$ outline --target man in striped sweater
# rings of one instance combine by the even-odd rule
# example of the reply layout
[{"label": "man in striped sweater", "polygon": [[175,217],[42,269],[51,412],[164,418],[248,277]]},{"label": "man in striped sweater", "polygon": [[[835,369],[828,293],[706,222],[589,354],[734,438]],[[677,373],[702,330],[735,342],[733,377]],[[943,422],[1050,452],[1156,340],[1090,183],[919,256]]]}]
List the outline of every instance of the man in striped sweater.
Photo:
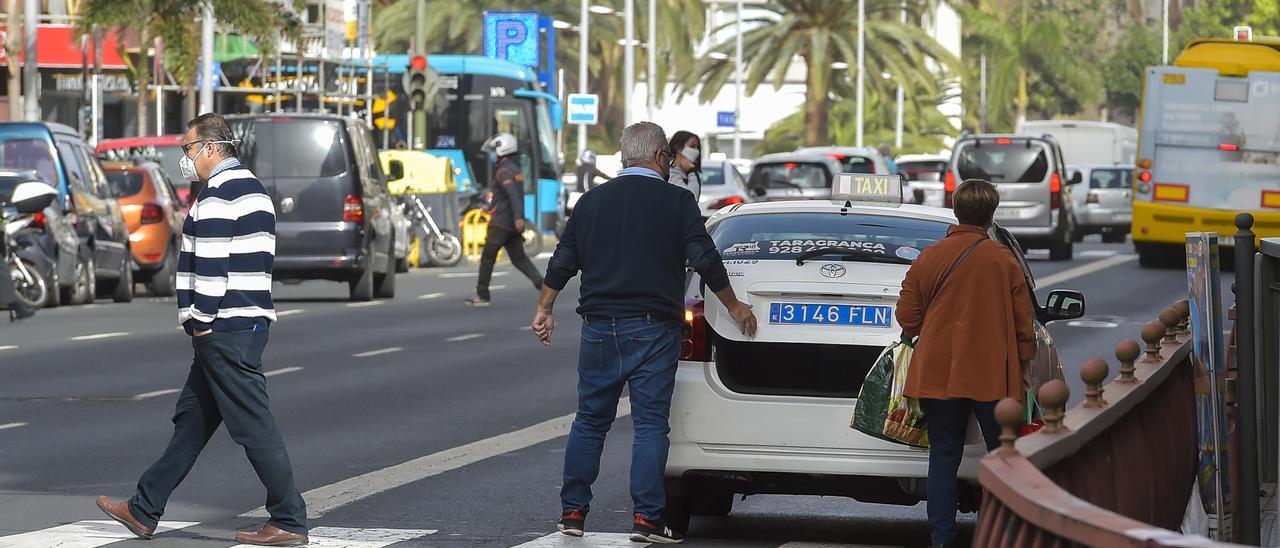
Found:
[{"label": "man in striped sweater", "polygon": [[172,492],[185,477],[208,440],[224,422],[233,440],[241,445],[267,492],[266,505],[271,520],[257,533],[238,533],[237,542],[268,546],[293,546],[307,543],[306,507],[297,487],[285,445],[271,412],[261,357],[268,339],[268,328],[276,318],[271,297],[271,276],[275,246],[275,207],[262,184],[235,156],[237,142],[225,119],[211,112],[189,121],[180,164],[185,178],[206,181],[185,221],[176,282],[180,324],[192,338],[195,358],[177,404],[173,435],[164,453],[140,478],[135,496],[126,502],[99,497],[98,507],[144,540],[152,536]]}]

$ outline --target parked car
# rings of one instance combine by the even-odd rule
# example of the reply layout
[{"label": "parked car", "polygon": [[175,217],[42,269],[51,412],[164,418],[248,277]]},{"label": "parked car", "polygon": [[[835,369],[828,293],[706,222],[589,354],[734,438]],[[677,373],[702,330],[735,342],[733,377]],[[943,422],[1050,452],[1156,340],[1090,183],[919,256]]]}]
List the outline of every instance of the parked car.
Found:
[{"label": "parked car", "polygon": [[108,162],[103,164],[129,228],[135,281],[146,285],[153,296],[169,297],[175,295],[175,276],[181,243],[184,203],[178,196],[171,181],[158,163],[138,161],[137,165]]},{"label": "parked car", "polygon": [[836,174],[843,172],[843,166],[839,160],[821,153],[811,152],[772,153],[759,158],[753,166],[747,186],[752,195],[764,201],[823,199],[829,197],[833,179]]},{"label": "parked car", "polygon": [[945,190],[943,180],[949,159],[947,155],[903,155],[895,160],[899,173],[905,176],[909,188],[914,191],[919,191],[922,195],[918,203],[936,207],[943,207]]},{"label": "parked car", "polygon": [[315,114],[230,115],[227,119],[240,142],[239,158],[261,180],[275,205],[277,238],[273,277],[282,281],[322,279],[348,283],[350,300],[357,301],[394,297],[397,266],[393,203],[373,141],[370,126],[362,120],[335,115]]},{"label": "parked car", "polygon": [[1024,248],[1049,248],[1052,261],[1071,260],[1075,238],[1075,216],[1070,187],[1081,182],[1079,176],[1068,179],[1061,149],[1051,137],[1001,134],[972,134],[960,138],[955,146],[944,177],[944,206],[951,207],[951,194],[959,183],[969,179],[983,179],[995,184],[1002,197],[994,219],[1016,236]]},{"label": "parked car", "polygon": [[184,205],[184,211],[194,201],[194,197],[190,196],[191,182],[182,178],[179,163],[182,156],[181,145],[183,141],[183,135],[171,134],[169,135],[108,139],[99,142],[96,148],[97,157],[102,161],[123,162],[151,161],[159,164],[176,191],[180,200]]},{"label": "parked car", "polygon": [[[780,494],[843,496],[866,502],[913,505],[926,498],[929,451],[876,439],[848,427],[863,380],[884,348],[901,337],[894,312],[903,278],[919,253],[943,238],[956,222],[951,210],[915,205],[869,205],[813,200],[731,206],[708,221],[708,229],[724,261],[734,288],[757,312],[760,325],[754,337],[745,337],[721,304],[709,296],[697,273],[691,274],[685,294],[686,308],[671,411],[670,449],[665,471],[667,500],[663,516],[672,527],[685,531],[691,515],[727,515],[737,495]],[[1025,294],[1037,311],[1037,354],[1028,366],[1036,386],[1063,377],[1056,349],[1044,323],[1081,317],[1085,310],[1084,296],[1074,291],[1049,291],[1043,307],[1032,292]],[[977,510],[976,460],[987,452],[972,418],[961,470],[961,509]],[[1031,288],[1035,279],[1014,237],[996,225],[989,231],[992,239],[1010,248]]]},{"label": "parked car", "polygon": [[736,166],[728,160],[709,160],[702,163],[701,184],[701,193],[699,204],[704,219],[708,218],[721,208],[731,205],[745,203],[753,201],[752,197],[747,190],[746,184]]},{"label": "parked car", "polygon": [[1073,189],[1074,210],[1076,219],[1077,241],[1089,234],[1100,234],[1105,243],[1123,243],[1131,229],[1133,208],[1132,193],[1133,167],[1122,165],[1103,165],[1099,166],[1069,166],[1073,178],[1078,176],[1089,184]]},{"label": "parked car", "polygon": [[[93,151],[74,129],[58,123],[0,122],[0,168],[33,169],[59,192],[54,214],[46,217],[45,223],[59,223],[63,225],[46,231],[44,247],[57,264],[50,286],[60,288],[50,293],[46,306],[57,306],[64,302],[79,304],[91,302],[98,295],[109,295],[117,302],[130,302],[134,296],[128,230],[120,207],[113,195],[108,181]],[[59,235],[65,231],[76,235],[75,247],[71,247]]]},{"label": "parked car", "polygon": [[823,147],[803,147],[795,149],[797,153],[813,153],[822,154],[839,161],[843,172],[848,173],[881,174],[891,174],[891,170],[883,157],[876,149],[864,147],[825,146]]}]

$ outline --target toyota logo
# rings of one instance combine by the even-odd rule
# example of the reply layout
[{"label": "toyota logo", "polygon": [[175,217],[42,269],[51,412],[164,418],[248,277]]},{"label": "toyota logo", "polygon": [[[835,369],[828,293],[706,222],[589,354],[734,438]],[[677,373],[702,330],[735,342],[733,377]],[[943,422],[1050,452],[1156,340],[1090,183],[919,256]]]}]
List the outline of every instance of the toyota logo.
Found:
[{"label": "toyota logo", "polygon": [[820,269],[820,274],[825,277],[830,278],[838,278],[844,276],[846,272],[846,268],[842,265],[836,264],[825,264]]}]

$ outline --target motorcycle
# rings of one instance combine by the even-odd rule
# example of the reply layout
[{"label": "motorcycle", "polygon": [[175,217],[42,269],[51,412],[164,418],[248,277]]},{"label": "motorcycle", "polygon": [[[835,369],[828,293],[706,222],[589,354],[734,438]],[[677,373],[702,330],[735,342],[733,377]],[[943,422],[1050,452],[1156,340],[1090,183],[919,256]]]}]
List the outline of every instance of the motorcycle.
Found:
[{"label": "motorcycle", "polygon": [[[32,311],[43,305],[49,290],[35,260],[30,255],[32,246],[20,246],[15,235],[29,226],[34,215],[49,206],[58,193],[53,187],[39,180],[36,172],[19,172],[0,179],[0,209],[6,212],[0,217],[4,230],[4,270],[0,275],[8,276],[13,287],[17,303]],[[8,211],[10,207],[15,211]]]},{"label": "motorcycle", "polygon": [[456,235],[442,230],[431,215],[431,208],[416,195],[408,194],[403,196],[403,204],[406,216],[410,219],[414,233],[409,254],[409,262],[415,266],[434,266],[449,267],[457,265],[463,259],[463,250],[461,241]]}]

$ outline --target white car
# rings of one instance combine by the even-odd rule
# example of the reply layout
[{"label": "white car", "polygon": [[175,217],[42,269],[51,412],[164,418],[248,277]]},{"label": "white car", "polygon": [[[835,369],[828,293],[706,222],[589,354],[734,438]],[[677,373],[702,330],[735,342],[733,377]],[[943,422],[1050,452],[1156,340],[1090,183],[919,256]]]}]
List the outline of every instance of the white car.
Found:
[{"label": "white car", "polygon": [[[676,529],[686,530],[690,515],[725,515],[731,511],[734,495],[795,494],[846,496],[866,502],[912,505],[925,498],[929,452],[879,440],[850,429],[849,423],[861,383],[883,349],[901,336],[894,314],[902,279],[919,252],[941,239],[956,221],[951,210],[925,206],[810,200],[735,205],[721,210],[707,222],[739,299],[753,306],[760,324],[755,338],[746,338],[717,299],[704,299],[701,278],[692,273],[686,292],[685,326],[671,412],[665,519]],[[1061,377],[1057,356],[1044,322],[1080,317],[1084,311],[1083,295],[1072,291],[1054,291],[1044,309],[1037,304],[1039,353],[1032,368],[1038,383]],[[985,452],[975,421],[970,428],[961,478],[976,479],[975,459]],[[991,234],[1014,251],[1034,287],[1020,248],[1007,231],[995,226]],[[969,510],[976,510],[977,489],[962,488],[961,499]],[[901,189],[890,175],[884,186]]]}]

